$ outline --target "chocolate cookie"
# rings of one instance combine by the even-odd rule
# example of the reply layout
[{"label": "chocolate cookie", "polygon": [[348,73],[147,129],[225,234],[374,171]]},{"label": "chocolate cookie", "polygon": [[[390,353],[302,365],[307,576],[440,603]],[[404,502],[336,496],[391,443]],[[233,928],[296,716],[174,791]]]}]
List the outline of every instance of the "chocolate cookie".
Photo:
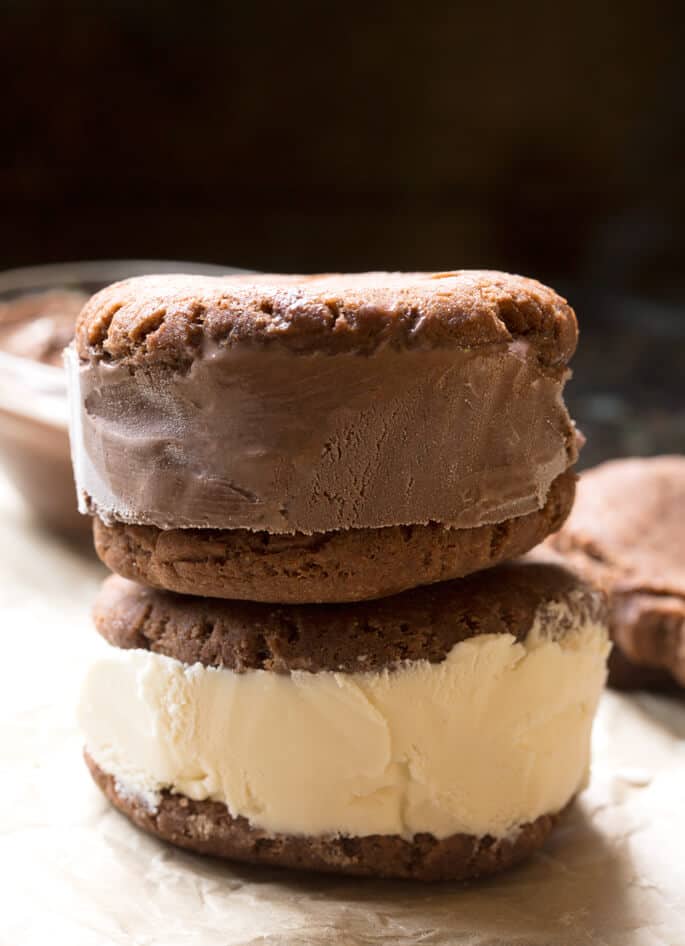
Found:
[{"label": "chocolate cookie", "polygon": [[529,340],[546,366],[565,365],[577,346],[577,327],[572,309],[553,290],[532,279],[496,271],[461,271],[430,273],[383,272],[310,275],[251,274],[221,278],[183,275],[144,276],[116,283],[96,294],[82,312],[77,331],[79,355],[136,367],[165,363],[173,368],[191,366],[207,342],[283,347],[297,354],[353,352],[368,355],[387,345],[401,349],[442,347],[475,348],[522,338]]},{"label": "chocolate cookie", "polygon": [[466,879],[505,868],[541,846],[559,814],[586,784],[592,717],[604,683],[608,645],[604,596],[562,567],[525,561],[504,565],[459,581],[411,590],[395,597],[349,605],[280,606],[180,596],[135,585],[116,576],[106,582],[95,608],[95,624],[107,641],[85,680],[79,713],[92,773],[111,801],[141,827],[183,847],[237,859],[349,873],[429,879]]},{"label": "chocolate cookie", "polygon": [[254,827],[243,817],[232,818],[225,805],[210,801],[195,801],[185,796],[165,792],[157,809],[152,811],[139,800],[125,793],[113,777],[104,773],[86,753],[86,761],[95,782],[113,805],[139,827],[163,840],[198,853],[250,863],[338,874],[431,881],[466,881],[494,874],[514,866],[542,848],[562,813],[544,815],[525,825],[509,840],[458,834],[439,840],[428,834],[417,835],[410,842],[398,836],[378,835],[355,837],[332,835],[313,838],[293,835],[274,835]]},{"label": "chocolate cookie", "polygon": [[154,526],[118,524],[106,525],[97,517],[93,520],[96,553],[111,570],[127,578],[155,587],[187,594],[280,603],[352,602],[396,594],[409,588],[463,576],[524,554],[563,524],[573,504],[576,475],[569,470],[553,481],[544,508],[497,524],[457,530],[436,524],[337,531],[310,535],[280,535],[244,530],[160,530]]},{"label": "chocolate cookie", "polygon": [[610,663],[610,683],[622,688],[645,687],[662,688],[673,682],[685,687],[685,560],[682,553],[685,543],[685,456],[663,456],[647,459],[627,459],[608,462],[584,473],[579,482],[577,499],[572,514],[563,529],[548,541],[580,573],[603,585],[610,593],[610,624],[616,652]]},{"label": "chocolate cookie", "polygon": [[[603,622],[606,617],[605,596],[564,567],[525,559],[474,574],[465,579],[405,591],[402,595],[351,604],[281,606],[262,603],[199,598],[155,590],[112,575],[103,584],[94,607],[94,625],[109,643],[121,649],[145,649],[191,664],[227,668],[240,673],[255,669],[287,674],[292,671],[378,672],[408,661],[423,660],[439,664],[458,642],[480,635],[506,634],[518,641],[525,640],[537,616],[550,636],[562,634],[575,622]],[[567,613],[562,623],[555,604]]]},{"label": "chocolate cookie", "polygon": [[561,522],[572,496],[571,467],[577,456],[577,436],[560,397],[578,332],[572,309],[551,290],[531,280],[488,271],[429,274],[369,274],[340,276],[146,277],[117,284],[96,295],[84,309],[69,357],[73,403],[72,444],[81,508],[98,516],[97,542],[108,564],[123,574],[182,592],[289,602],[343,601],[391,593],[406,587],[462,575],[525,551]]}]

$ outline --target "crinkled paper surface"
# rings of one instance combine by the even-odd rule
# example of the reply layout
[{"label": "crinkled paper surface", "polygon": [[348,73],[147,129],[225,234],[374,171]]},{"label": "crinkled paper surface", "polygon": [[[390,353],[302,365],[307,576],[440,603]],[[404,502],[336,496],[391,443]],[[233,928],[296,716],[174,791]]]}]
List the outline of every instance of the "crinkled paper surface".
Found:
[{"label": "crinkled paper surface", "polygon": [[142,834],[109,808],[87,776],[73,716],[80,678],[97,643],[88,611],[102,573],[96,564],[33,528],[4,481],[0,485],[0,628],[2,632],[2,673],[0,725],[0,942],[1,946],[178,946],[238,946],[274,944],[441,944],[477,946],[685,946],[685,701],[643,695],[628,697],[607,693],[595,729],[593,782],[542,855],[509,874],[472,887],[344,880],[227,864],[178,852]]}]

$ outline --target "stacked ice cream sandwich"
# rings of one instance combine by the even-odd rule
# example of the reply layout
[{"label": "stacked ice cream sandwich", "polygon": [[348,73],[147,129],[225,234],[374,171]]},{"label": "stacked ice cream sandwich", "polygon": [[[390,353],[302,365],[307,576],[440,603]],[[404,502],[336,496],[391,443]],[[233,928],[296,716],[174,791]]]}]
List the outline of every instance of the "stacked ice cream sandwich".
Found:
[{"label": "stacked ice cream sandwich", "polygon": [[604,681],[608,645],[602,594],[557,564],[524,559],[511,563],[561,526],[573,504],[577,437],[561,396],[578,333],[573,310],[553,291],[531,280],[494,272],[461,273],[205,277],[143,277],[110,286],[85,305],[68,359],[72,402],[72,448],[81,508],[93,516],[97,553],[112,570],[95,607],[95,625],[108,644],[83,685],[81,715],[90,772],[112,803],[142,828],[183,847],[236,859],[354,874],[460,880],[505,868],[539,847],[587,779],[591,722]]}]

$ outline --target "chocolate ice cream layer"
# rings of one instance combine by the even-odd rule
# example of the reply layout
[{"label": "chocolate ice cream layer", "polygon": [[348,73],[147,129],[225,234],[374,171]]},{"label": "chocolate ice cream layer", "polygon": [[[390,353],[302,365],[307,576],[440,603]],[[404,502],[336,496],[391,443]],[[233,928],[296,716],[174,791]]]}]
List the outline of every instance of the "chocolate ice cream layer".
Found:
[{"label": "chocolate ice cream layer", "polygon": [[[78,345],[69,354],[73,406],[72,447],[82,510],[96,513],[103,521],[153,525],[162,528],[244,529],[289,534],[434,523],[463,530],[522,516],[544,507],[551,483],[576,460],[576,433],[561,398],[568,359],[576,342],[573,311],[550,290],[530,280],[489,273],[451,273],[435,279],[425,274],[375,274],[346,277],[234,277],[224,280],[168,276],[129,281],[104,291],[87,306],[79,328]],[[338,314],[326,324],[321,308]]]}]

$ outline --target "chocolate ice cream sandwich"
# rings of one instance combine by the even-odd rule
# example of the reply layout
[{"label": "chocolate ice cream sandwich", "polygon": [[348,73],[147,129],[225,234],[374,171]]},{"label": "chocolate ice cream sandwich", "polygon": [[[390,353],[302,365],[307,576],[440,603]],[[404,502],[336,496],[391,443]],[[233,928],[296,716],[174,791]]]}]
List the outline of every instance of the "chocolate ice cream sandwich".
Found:
[{"label": "chocolate ice cream sandwich", "polygon": [[312,276],[146,277],[119,282],[94,296],[82,312],[69,361],[73,403],[72,448],[81,508],[95,516],[95,544],[103,561],[122,576],[155,587],[188,594],[283,603],[356,601],[393,594],[412,587],[459,577],[522,554],[561,526],[573,502],[578,438],[561,396],[578,333],[573,310],[552,290],[530,279],[494,272],[460,271],[439,273],[380,273]]}]

